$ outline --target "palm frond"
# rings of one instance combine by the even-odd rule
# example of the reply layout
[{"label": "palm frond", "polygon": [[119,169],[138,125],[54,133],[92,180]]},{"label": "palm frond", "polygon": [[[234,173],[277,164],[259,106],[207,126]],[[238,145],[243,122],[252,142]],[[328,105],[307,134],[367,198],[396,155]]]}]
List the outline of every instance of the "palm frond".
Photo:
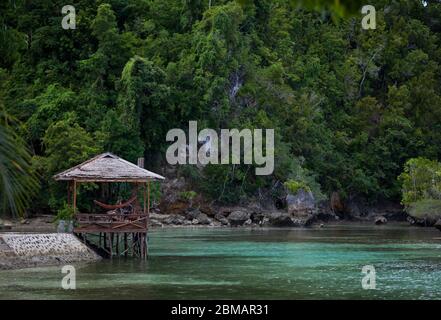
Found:
[{"label": "palm frond", "polygon": [[32,197],[38,188],[38,180],[32,171],[31,164],[31,156],[24,142],[12,129],[5,120],[5,116],[3,114],[0,123],[0,201],[3,205],[3,209],[10,212],[14,216],[22,216],[24,213]]}]

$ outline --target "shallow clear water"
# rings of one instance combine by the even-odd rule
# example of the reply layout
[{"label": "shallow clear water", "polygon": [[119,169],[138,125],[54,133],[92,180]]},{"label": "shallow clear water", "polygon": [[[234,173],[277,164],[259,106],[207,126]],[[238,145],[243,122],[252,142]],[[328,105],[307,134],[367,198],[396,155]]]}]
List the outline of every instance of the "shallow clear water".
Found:
[{"label": "shallow clear water", "polygon": [[[165,299],[441,299],[441,233],[434,229],[403,226],[339,225],[316,229],[273,229],[261,230],[225,229],[187,229],[175,228],[150,231],[150,259],[145,262],[121,259],[77,266],[77,290],[61,290],[61,267],[54,267],[9,271],[0,271],[0,299],[10,298],[15,299]],[[364,265],[373,265],[376,270],[376,290],[363,290],[361,284],[363,275],[361,271]]]}]

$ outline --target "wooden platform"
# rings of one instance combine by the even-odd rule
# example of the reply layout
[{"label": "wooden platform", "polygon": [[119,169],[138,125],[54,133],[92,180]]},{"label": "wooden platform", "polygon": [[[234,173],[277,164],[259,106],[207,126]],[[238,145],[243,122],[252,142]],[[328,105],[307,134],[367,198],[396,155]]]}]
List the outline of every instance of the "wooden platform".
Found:
[{"label": "wooden platform", "polygon": [[[73,232],[86,243],[96,251],[105,252],[109,258],[122,255],[127,257],[129,254],[134,257],[147,258],[148,249],[147,236],[149,214],[107,214],[75,214],[75,226]],[[94,243],[89,241],[93,236],[97,236],[99,240]]]},{"label": "wooden platform", "polygon": [[124,233],[147,232],[148,228],[148,214],[76,214],[76,221],[74,231],[76,233],[97,233],[101,232],[108,233]]}]

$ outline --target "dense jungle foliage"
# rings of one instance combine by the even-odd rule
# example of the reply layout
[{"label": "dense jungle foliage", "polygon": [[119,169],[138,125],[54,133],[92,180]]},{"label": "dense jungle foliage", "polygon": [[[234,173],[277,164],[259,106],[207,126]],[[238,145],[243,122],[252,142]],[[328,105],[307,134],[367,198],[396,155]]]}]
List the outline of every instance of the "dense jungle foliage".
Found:
[{"label": "dense jungle foliage", "polygon": [[[166,133],[172,128],[188,128],[188,120],[197,120],[199,128],[275,128],[275,170],[271,176],[255,176],[252,165],[208,165],[202,170],[189,166],[180,167],[180,172],[196,182],[196,190],[219,202],[230,203],[272,192],[285,183],[307,185],[320,199],[337,190],[343,197],[362,195],[373,201],[384,199],[400,200],[401,182],[397,179],[409,159],[421,157],[438,161],[441,154],[441,5],[438,1],[398,0],[369,1],[377,9],[376,30],[362,30],[360,5],[348,7],[322,4],[315,2],[256,0],[231,1],[223,0],[79,0],[68,2],[76,8],[76,30],[65,30],[61,27],[63,0],[19,1],[7,0],[0,3],[0,107],[2,114],[0,136],[0,165],[2,171],[11,170],[11,158],[23,163],[19,170],[32,173],[18,197],[32,199],[29,212],[53,210],[63,207],[66,186],[51,180],[53,174],[77,164],[101,152],[109,151],[131,161],[144,154],[147,168],[158,169],[165,165]],[[0,190],[3,206],[9,203],[7,191],[11,185],[2,177]],[[2,139],[2,133],[10,131],[9,138]],[[84,193],[94,193],[92,185]],[[8,149],[3,148],[3,142],[8,140]],[[24,155],[28,147],[31,159]],[[15,180],[26,179],[17,174]]]}]

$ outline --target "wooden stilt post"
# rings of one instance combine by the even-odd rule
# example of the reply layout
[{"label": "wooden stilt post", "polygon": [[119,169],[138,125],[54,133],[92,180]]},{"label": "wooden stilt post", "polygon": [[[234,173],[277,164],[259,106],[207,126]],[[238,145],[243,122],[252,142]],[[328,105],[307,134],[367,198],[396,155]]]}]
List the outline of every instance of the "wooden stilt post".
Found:
[{"label": "wooden stilt post", "polygon": [[111,238],[112,252],[116,251],[115,249],[114,251],[114,246],[115,234],[113,233],[111,233]]},{"label": "wooden stilt post", "polygon": [[72,203],[71,194],[72,185],[71,181],[68,181],[67,192],[67,200],[69,207]]},{"label": "wooden stilt post", "polygon": [[134,240],[134,233],[131,233],[131,254],[133,258],[135,255]]},{"label": "wooden stilt post", "polygon": [[108,233],[109,243],[109,247],[110,259],[114,258],[113,257],[113,243],[111,233]]},{"label": "wooden stilt post", "polygon": [[145,246],[145,259],[147,259],[148,255],[148,234],[147,229],[148,231],[148,225],[150,217],[149,218],[150,212],[150,181],[149,179],[147,183],[148,189],[148,215],[146,225],[146,230],[144,242]]},{"label": "wooden stilt post", "polygon": [[141,232],[139,235],[140,254],[140,258],[143,259],[143,246],[142,242],[143,236]]},{"label": "wooden stilt post", "polygon": [[149,221],[150,219],[149,214],[150,216],[150,180],[147,180],[147,213],[146,226],[146,230],[144,234],[144,236],[142,240],[143,243],[144,259],[147,259],[148,253],[148,240],[147,242],[148,236],[147,238],[148,233],[147,233]]},{"label": "wooden stilt post", "polygon": [[147,194],[147,214],[149,214],[150,206],[150,180],[148,180],[147,183],[147,191],[148,189]]},{"label": "wooden stilt post", "polygon": [[148,257],[148,248],[149,250],[148,245],[148,235],[146,232],[145,239],[146,253],[146,261]]},{"label": "wooden stilt post", "polygon": [[139,238],[139,233],[135,233],[136,245],[136,254],[139,259],[141,253],[141,251],[140,253]]},{"label": "wooden stilt post", "polygon": [[76,199],[77,201],[76,196],[77,198],[76,191],[76,180],[74,180],[73,183],[73,210],[75,215],[76,211]]},{"label": "wooden stilt post", "polygon": [[145,238],[145,249],[146,259],[148,258],[149,254],[149,237],[147,232],[146,231]]},{"label": "wooden stilt post", "polygon": [[131,243],[132,249],[132,257],[135,257],[136,255],[135,240],[135,233],[132,233],[132,239]]},{"label": "wooden stilt post", "polygon": [[139,253],[138,242],[137,243],[138,239],[138,233],[134,233],[134,256],[139,257]]},{"label": "wooden stilt post", "polygon": [[143,214],[146,214],[146,207],[147,209],[146,200],[146,186],[144,182],[143,187]]},{"label": "wooden stilt post", "polygon": [[128,253],[128,248],[127,237],[127,233],[124,233],[124,254],[127,259]]},{"label": "wooden stilt post", "polygon": [[119,239],[120,241],[119,233],[117,233],[116,236],[116,247],[115,252],[116,250],[116,255],[119,256]]},{"label": "wooden stilt post", "polygon": [[144,255],[145,251],[143,250],[145,250],[144,245],[145,244],[144,241],[144,233],[141,233],[141,237],[140,235],[139,239],[141,247],[141,259],[144,259]]},{"label": "wooden stilt post", "polygon": [[147,236],[147,232],[145,232],[144,235],[143,239],[144,255],[144,259],[147,260],[148,255],[148,251]]}]

